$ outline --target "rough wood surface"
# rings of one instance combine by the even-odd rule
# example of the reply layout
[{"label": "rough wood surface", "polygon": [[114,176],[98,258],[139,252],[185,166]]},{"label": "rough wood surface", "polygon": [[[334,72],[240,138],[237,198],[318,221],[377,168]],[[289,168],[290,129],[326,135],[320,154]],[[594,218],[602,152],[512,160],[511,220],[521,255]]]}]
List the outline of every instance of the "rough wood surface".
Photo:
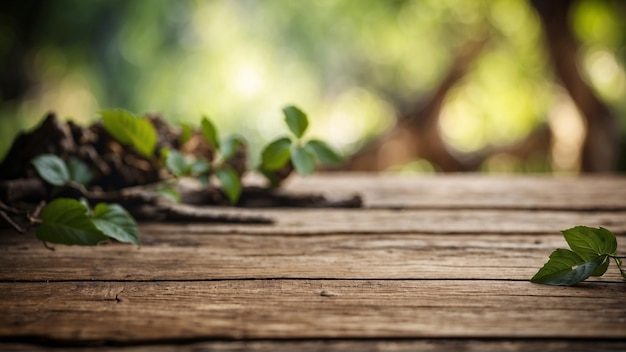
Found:
[{"label": "rough wood surface", "polygon": [[365,209],[212,209],[229,214],[252,214],[274,218],[276,223],[267,225],[203,223],[141,223],[142,248],[112,242],[95,248],[58,246],[50,252],[31,233],[22,235],[0,232],[0,350],[37,350],[61,346],[100,351],[113,347],[133,351],[154,350],[267,351],[413,351],[466,351],[573,350],[617,351],[626,349],[626,286],[612,263],[606,275],[572,288],[535,285],[527,281],[556,247],[567,247],[559,231],[575,225],[604,226],[618,233],[619,252],[626,252],[626,177],[573,178],[452,176],[415,177],[351,174],[330,174],[308,178],[295,178],[286,186],[293,192],[344,196],[358,192],[363,196]]},{"label": "rough wood surface", "polygon": [[483,210],[424,210],[406,209],[402,210],[384,209],[294,209],[282,208],[276,209],[241,210],[244,212],[252,212],[274,220],[274,225],[232,224],[200,224],[196,223],[180,224],[146,223],[144,227],[146,233],[183,233],[264,234],[314,235],[343,233],[348,234],[417,233],[449,234],[453,233],[498,234],[507,235],[513,233],[539,234],[546,233],[559,233],[561,230],[582,224],[589,226],[602,226],[618,233],[626,233],[626,211],[595,211],[591,212],[575,211]]},{"label": "rough wood surface", "polygon": [[[347,234],[316,236],[247,235],[243,234],[216,235],[209,232],[200,234],[179,233],[172,229],[156,233],[142,230],[142,247],[138,248],[118,243],[110,243],[97,248],[57,246],[51,252],[32,236],[25,240],[23,236],[0,236],[1,259],[0,280],[14,281],[79,280],[201,280],[257,278],[376,279],[483,279],[528,280],[547,259],[549,254],[557,247],[568,247],[561,234],[543,235],[529,235],[513,234],[503,235],[431,234]],[[613,265],[606,275],[595,280],[620,282],[621,276]],[[619,252],[626,253],[626,241],[620,241]]]},{"label": "rough wood surface", "polygon": [[325,192],[330,194],[343,193],[360,193],[367,207],[390,208],[461,209],[525,209],[548,210],[626,210],[626,182],[623,177],[611,176],[577,177],[526,176],[522,177],[509,175],[493,176],[486,176],[478,174],[457,174],[413,176],[394,174],[344,173],[329,173],[311,177],[295,177],[289,180],[285,186],[289,190],[295,192]]},{"label": "rough wood surface", "polygon": [[0,336],[21,336],[31,338],[54,338],[63,340],[106,341],[213,338],[255,339],[282,338],[397,338],[403,337],[492,338],[512,337],[517,338],[567,337],[572,338],[625,338],[626,307],[623,303],[626,286],[620,283],[588,283],[572,288],[555,288],[523,282],[490,281],[354,280],[228,280],[196,282],[147,282],[0,283],[0,308],[4,317],[0,327]]}]

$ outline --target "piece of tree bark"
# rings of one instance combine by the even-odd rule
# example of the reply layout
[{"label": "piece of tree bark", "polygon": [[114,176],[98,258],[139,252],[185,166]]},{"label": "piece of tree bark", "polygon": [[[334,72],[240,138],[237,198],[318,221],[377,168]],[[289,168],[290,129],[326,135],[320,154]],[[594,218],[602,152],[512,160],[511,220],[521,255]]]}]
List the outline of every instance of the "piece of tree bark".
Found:
[{"label": "piece of tree bark", "polygon": [[41,125],[36,129],[27,133],[22,133],[17,137],[8,153],[0,165],[0,179],[13,179],[22,177],[27,173],[28,165],[32,159],[41,154],[48,153],[55,154],[64,159],[75,150],[75,145],[69,126],[58,119],[55,113],[49,112],[46,116]]}]

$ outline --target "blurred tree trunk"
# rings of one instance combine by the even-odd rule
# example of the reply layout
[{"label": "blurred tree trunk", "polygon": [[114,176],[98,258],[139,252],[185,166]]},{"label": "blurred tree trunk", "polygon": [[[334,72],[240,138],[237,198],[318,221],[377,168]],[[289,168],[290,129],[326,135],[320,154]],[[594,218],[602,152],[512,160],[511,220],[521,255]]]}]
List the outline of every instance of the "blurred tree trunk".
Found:
[{"label": "blurred tree trunk", "polygon": [[406,164],[419,158],[426,159],[443,172],[456,172],[477,171],[485,160],[489,157],[498,154],[507,154],[526,160],[538,152],[548,155],[550,149],[551,139],[550,131],[544,128],[538,129],[529,135],[525,140],[505,146],[491,146],[470,154],[451,151],[444,141],[439,128],[439,118],[444,101],[450,90],[463,78],[475,59],[479,56],[488,39],[478,41],[469,42],[457,53],[456,58],[447,74],[424,105],[417,106],[399,118],[397,124],[388,132],[358,152],[344,165],[343,169],[354,171],[379,171],[395,166]]},{"label": "blurred tree trunk", "polygon": [[0,49],[0,103],[5,103],[9,101],[18,101],[24,98],[33,83],[28,66],[30,62],[28,58],[35,44],[40,14],[44,4],[42,0],[22,0],[18,1],[0,1],[0,21],[4,22],[3,29],[6,43]]},{"label": "blurred tree trunk", "polygon": [[[438,121],[442,105],[450,89],[462,78],[472,62],[480,53],[482,46],[469,42],[465,49],[460,52],[447,75],[425,105],[406,114],[392,130],[357,153],[346,165],[345,169],[369,171],[383,170],[395,165],[405,164],[417,158],[423,158],[431,162],[443,172],[473,171],[478,169],[483,161],[495,154],[504,153],[524,159],[536,152],[548,154],[550,150],[551,132],[540,127],[524,140],[509,146],[497,147],[489,147],[470,155],[460,155],[451,152],[444,142],[438,128]],[[548,52],[552,60],[555,73],[583,116],[587,130],[582,151],[582,172],[610,172],[616,170],[619,157],[619,130],[615,116],[611,112],[598,98],[582,78],[577,66],[577,57],[580,47],[573,33],[567,17],[575,0],[530,0],[541,20],[544,30]]]},{"label": "blurred tree trunk", "polygon": [[554,69],[556,74],[583,116],[586,123],[587,131],[582,151],[582,163],[581,167],[583,172],[610,172],[616,170],[619,155],[619,130],[615,116],[611,112],[597,97],[592,90],[583,80],[577,66],[577,56],[580,46],[575,38],[568,20],[574,0],[532,0],[531,2],[539,15],[544,29],[548,52],[552,60]]},{"label": "blurred tree trunk", "polygon": [[390,131],[354,155],[343,168],[354,171],[373,171],[384,170],[395,165],[400,165],[408,163],[418,158],[422,158],[431,162],[444,172],[474,171],[481,163],[474,158],[460,158],[449,150],[444,141],[439,130],[439,117],[444,100],[449,92],[465,74],[475,59],[482,50],[486,40],[474,42],[469,42],[461,49],[446,76],[425,103],[413,108],[398,119],[396,126]]}]

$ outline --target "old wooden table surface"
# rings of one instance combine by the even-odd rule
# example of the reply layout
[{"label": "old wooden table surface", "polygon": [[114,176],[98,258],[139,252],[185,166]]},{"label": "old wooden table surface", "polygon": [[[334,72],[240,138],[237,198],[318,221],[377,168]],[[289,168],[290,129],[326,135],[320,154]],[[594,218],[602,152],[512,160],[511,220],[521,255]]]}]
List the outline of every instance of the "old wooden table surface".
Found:
[{"label": "old wooden table surface", "polygon": [[69,345],[90,350],[116,348],[140,350],[292,351],[335,350],[371,351],[458,350],[626,350],[626,286],[613,263],[605,276],[570,288],[535,285],[527,280],[544,264],[553,249],[567,246],[559,231],[577,225],[604,226],[618,234],[619,252],[626,254],[626,177],[553,178],[534,176],[515,177],[455,176],[408,177],[387,175],[331,174],[292,180],[287,187],[295,192],[319,192],[332,196],[361,193],[365,207],[361,209],[285,209],[241,210],[269,215],[277,220],[275,225],[141,223],[142,248],[112,242],[95,248],[58,246],[50,252],[31,235],[1,234],[0,239],[0,350],[50,349]]}]

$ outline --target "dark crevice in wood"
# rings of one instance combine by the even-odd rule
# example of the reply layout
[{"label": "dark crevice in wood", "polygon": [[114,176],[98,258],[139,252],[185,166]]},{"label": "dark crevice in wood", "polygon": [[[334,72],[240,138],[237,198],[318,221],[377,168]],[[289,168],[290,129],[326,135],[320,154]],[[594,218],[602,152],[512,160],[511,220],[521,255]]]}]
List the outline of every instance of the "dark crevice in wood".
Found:
[{"label": "dark crevice in wood", "polygon": [[182,338],[145,339],[129,340],[89,340],[59,339],[37,335],[26,335],[13,337],[0,337],[0,348],[5,344],[22,344],[41,347],[60,347],[69,348],[92,347],[127,347],[152,346],[156,348],[173,345],[183,348],[186,346],[204,343],[269,343],[278,344],[301,343],[347,343],[400,342],[431,342],[435,344],[444,343],[449,343],[453,346],[459,347],[470,342],[487,344],[505,342],[524,344],[529,342],[540,343],[564,343],[571,347],[581,343],[589,343],[600,348],[599,344],[608,344],[620,348],[626,348],[626,343],[620,337],[610,338],[604,337],[600,338],[545,337],[541,336],[513,337],[475,336],[470,338],[454,336],[423,336],[418,338],[414,337],[370,337],[350,338],[316,337],[296,338],[236,338],[225,336],[202,336]]},{"label": "dark crevice in wood", "polygon": [[[227,278],[203,279],[113,279],[109,280],[103,279],[56,279],[26,280],[22,279],[16,280],[0,280],[0,283],[17,283],[21,284],[42,283],[154,283],[215,282],[233,282],[256,281],[353,281],[357,282],[370,281],[392,281],[396,282],[401,281],[452,281],[475,282],[529,282],[529,280],[523,279],[480,278],[417,278],[413,277],[399,278],[379,278],[375,277],[365,278],[359,278],[341,277],[343,278],[331,277],[265,277],[261,278],[257,277]],[[623,285],[624,281],[591,281],[580,284],[582,285],[595,284],[618,284]],[[120,294],[123,290],[115,296]]]},{"label": "dark crevice in wood", "polygon": [[114,299],[115,303],[120,303],[122,301],[119,297],[119,295],[123,293],[124,289],[123,287],[119,292],[116,293]]},{"label": "dark crevice in wood", "polygon": [[409,205],[397,206],[391,205],[387,206],[381,205],[364,206],[362,210],[388,210],[395,211],[426,210],[448,210],[471,211],[475,210],[480,211],[492,210],[495,211],[528,211],[533,212],[552,211],[578,213],[597,213],[611,211],[626,211],[626,206],[617,205],[613,206],[582,206],[574,208],[566,206],[539,206],[501,205],[494,206],[488,205],[464,205],[460,204],[458,205]]}]

